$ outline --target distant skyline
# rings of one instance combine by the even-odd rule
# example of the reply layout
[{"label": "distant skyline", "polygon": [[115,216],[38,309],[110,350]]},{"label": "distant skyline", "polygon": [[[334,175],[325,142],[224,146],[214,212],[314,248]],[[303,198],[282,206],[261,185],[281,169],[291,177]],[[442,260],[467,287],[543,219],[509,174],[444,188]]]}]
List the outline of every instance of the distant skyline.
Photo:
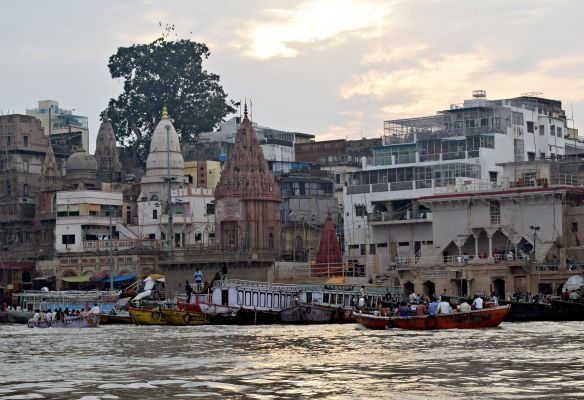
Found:
[{"label": "distant skyline", "polygon": [[174,24],[176,36],[206,43],[212,52],[204,67],[220,76],[222,85],[231,100],[253,99],[253,119],[261,124],[279,129],[316,134],[318,139],[376,137],[383,133],[383,120],[429,115],[469,98],[474,89],[485,89],[490,99],[518,96],[526,92],[542,92],[544,97],[561,100],[569,118],[574,115],[574,127],[584,129],[584,29],[580,20],[584,12],[584,2],[573,0],[493,0],[486,2],[459,0],[360,0],[238,1],[226,2],[131,0],[119,2],[100,0],[88,2],[61,0],[54,2],[19,1],[4,4],[1,16],[0,111],[25,114],[26,108],[36,108],[38,100],[50,99],[59,101],[59,106],[89,117],[91,152],[95,147],[100,112],[107,107],[108,100],[121,92],[121,82],[111,79],[107,66],[108,59],[119,47],[150,42],[161,35],[165,24]]}]

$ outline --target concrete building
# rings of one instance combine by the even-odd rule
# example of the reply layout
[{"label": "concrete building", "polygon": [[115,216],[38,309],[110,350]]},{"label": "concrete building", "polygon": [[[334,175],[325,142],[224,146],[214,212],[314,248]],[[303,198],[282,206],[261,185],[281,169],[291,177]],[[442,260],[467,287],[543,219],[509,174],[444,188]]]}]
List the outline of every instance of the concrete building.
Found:
[{"label": "concrete building", "polygon": [[390,267],[406,259],[426,259],[428,252],[434,256],[433,212],[417,200],[421,197],[431,196],[446,190],[462,190],[475,184],[496,186],[502,184],[503,163],[560,157],[581,152],[584,147],[581,142],[564,139],[567,134],[566,118],[560,101],[531,96],[489,101],[484,91],[474,91],[472,99],[431,116],[416,118],[386,121],[382,146],[373,148],[373,156],[362,163],[362,171],[353,173],[350,184],[344,189],[344,212],[345,254],[348,259],[367,265],[369,275],[385,274]]},{"label": "concrete building", "polygon": [[211,161],[206,160],[202,161],[186,161],[184,164],[184,174],[188,179],[193,188],[214,189],[219,181],[221,173],[221,163],[218,161]]},{"label": "concrete building", "polygon": [[40,100],[37,108],[26,110],[26,115],[34,117],[41,121],[45,136],[68,134],[68,136],[76,136],[81,138],[82,149],[89,152],[89,140],[88,117],[73,114],[73,110],[68,110],[60,108],[58,102],[53,100]]},{"label": "concrete building", "polygon": [[38,256],[37,247],[37,239],[34,234],[35,205],[39,183],[41,177],[43,161],[48,148],[48,140],[44,135],[39,121],[33,117],[15,114],[11,115],[0,116],[0,259],[18,261],[30,259],[34,259]]}]

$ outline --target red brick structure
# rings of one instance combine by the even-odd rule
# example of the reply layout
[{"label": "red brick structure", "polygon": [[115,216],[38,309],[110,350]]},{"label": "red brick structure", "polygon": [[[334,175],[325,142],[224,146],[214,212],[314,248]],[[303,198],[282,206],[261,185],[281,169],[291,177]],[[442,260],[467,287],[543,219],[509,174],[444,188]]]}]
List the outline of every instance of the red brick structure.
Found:
[{"label": "red brick structure", "polygon": [[280,192],[276,181],[270,170],[259,144],[251,122],[247,116],[247,107],[245,107],[244,118],[236,134],[234,146],[226,162],[215,192],[216,205],[215,218],[215,231],[216,239],[222,248],[253,253],[265,251],[275,254],[279,254],[281,229],[280,216]]},{"label": "red brick structure", "polygon": [[312,274],[317,275],[325,274],[328,276],[332,273],[338,272],[342,274],[342,257],[338,238],[333,225],[331,212],[329,211],[323,232],[321,238],[319,250],[316,256],[316,262],[312,266]]}]

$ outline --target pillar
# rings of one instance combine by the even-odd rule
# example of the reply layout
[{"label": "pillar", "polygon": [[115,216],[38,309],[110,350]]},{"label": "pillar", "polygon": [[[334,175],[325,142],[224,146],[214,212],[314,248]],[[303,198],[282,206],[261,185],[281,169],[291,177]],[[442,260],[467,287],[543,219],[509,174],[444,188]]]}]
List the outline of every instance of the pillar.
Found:
[{"label": "pillar", "polygon": [[485,228],[486,234],[487,232],[489,247],[489,253],[488,255],[489,259],[493,259],[493,244],[492,240],[495,234],[499,228]]}]

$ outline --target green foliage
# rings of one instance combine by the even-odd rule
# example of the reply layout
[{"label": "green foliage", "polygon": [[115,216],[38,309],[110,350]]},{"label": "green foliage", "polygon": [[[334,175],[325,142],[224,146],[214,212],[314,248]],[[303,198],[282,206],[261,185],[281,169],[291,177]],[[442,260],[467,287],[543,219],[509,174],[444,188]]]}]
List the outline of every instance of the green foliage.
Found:
[{"label": "green foliage", "polygon": [[171,119],[183,143],[196,142],[199,132],[211,131],[222,121],[226,115],[236,110],[226,100],[227,96],[219,82],[219,76],[203,69],[203,59],[209,58],[210,52],[205,44],[186,40],[167,41],[169,27],[166,34],[149,44],[136,45],[118,48],[118,52],[110,57],[108,67],[113,79],[123,79],[123,92],[115,99],[110,99],[108,113],[117,134],[118,141],[131,149],[136,165],[144,165],[148,154],[151,135],[156,125],[160,121],[162,108],[166,104]]}]

